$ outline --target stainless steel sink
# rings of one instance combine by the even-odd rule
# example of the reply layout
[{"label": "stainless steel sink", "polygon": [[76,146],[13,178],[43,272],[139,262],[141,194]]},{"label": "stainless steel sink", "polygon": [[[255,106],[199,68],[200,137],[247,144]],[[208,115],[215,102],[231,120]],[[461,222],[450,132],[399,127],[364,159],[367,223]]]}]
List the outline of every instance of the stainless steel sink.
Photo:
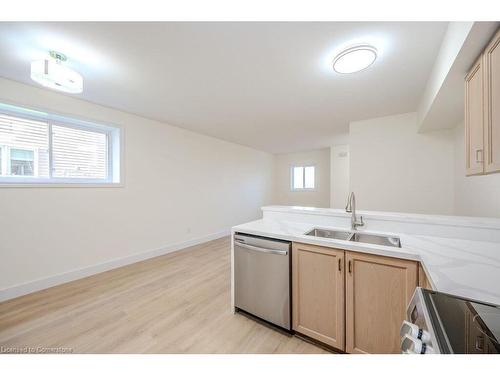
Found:
[{"label": "stainless steel sink", "polygon": [[345,231],[329,230],[316,228],[304,234],[312,236],[327,238],[343,240],[348,240],[352,234],[351,232]]},{"label": "stainless steel sink", "polygon": [[350,239],[350,241],[360,242],[386,246],[397,247],[401,247],[400,237],[368,234],[355,232]]},{"label": "stainless steel sink", "polygon": [[335,239],[357,242],[373,244],[394,247],[401,247],[400,238],[395,236],[389,236],[379,235],[357,232],[352,232],[337,230],[331,230],[315,228],[310,231],[304,234],[311,236]]}]

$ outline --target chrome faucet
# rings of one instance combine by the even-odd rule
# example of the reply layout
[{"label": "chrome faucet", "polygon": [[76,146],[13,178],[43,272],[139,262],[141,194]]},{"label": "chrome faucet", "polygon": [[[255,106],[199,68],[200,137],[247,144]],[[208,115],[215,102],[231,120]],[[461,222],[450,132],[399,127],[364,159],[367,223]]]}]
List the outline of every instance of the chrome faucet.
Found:
[{"label": "chrome faucet", "polygon": [[347,213],[352,213],[351,218],[351,230],[356,230],[356,228],[360,226],[364,226],[364,224],[362,216],[360,216],[360,220],[358,221],[356,217],[356,211],[355,196],[354,192],[351,192],[348,198],[347,204],[345,209]]}]

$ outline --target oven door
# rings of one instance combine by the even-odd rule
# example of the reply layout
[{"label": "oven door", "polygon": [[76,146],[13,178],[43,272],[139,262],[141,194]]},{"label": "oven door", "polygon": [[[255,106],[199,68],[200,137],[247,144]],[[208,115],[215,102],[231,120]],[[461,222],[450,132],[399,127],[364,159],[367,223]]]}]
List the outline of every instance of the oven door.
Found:
[{"label": "oven door", "polygon": [[425,290],[419,287],[417,287],[411,300],[407,308],[407,314],[406,319],[402,324],[400,333],[401,337],[401,349],[403,354],[429,354],[433,353],[437,354],[441,353],[440,347],[437,342],[435,333],[429,312],[429,305],[430,301],[425,297]]}]

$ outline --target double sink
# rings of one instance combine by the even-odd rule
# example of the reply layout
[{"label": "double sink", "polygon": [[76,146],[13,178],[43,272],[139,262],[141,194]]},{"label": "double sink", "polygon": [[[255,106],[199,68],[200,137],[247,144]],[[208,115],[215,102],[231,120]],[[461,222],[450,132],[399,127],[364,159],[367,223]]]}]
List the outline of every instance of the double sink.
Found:
[{"label": "double sink", "polygon": [[315,228],[310,231],[304,234],[311,236],[349,241],[379,245],[394,247],[401,247],[400,237],[379,235],[365,233],[355,232],[336,230],[331,230]]}]

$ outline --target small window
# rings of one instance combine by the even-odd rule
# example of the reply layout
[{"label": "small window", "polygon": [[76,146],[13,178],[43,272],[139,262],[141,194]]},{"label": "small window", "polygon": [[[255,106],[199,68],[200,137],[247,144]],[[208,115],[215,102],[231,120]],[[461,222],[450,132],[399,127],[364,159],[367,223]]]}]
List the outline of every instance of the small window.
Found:
[{"label": "small window", "polygon": [[311,190],[315,189],[315,166],[294,166],[291,170],[292,182],[291,187],[292,185],[292,190]]},{"label": "small window", "polygon": [[120,183],[120,132],[119,128],[95,124],[83,121],[12,106],[0,103],[0,184],[47,184],[96,183]]}]

